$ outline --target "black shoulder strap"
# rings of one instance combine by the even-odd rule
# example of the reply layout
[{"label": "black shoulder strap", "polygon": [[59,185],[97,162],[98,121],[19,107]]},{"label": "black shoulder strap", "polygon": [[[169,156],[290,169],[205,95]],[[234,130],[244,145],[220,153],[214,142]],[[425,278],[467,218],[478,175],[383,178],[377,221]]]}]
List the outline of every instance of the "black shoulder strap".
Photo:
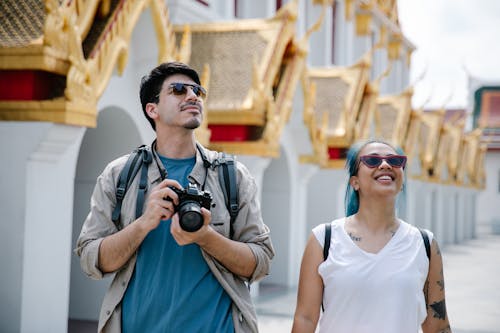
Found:
[{"label": "black shoulder strap", "polygon": [[219,175],[219,181],[222,189],[223,189],[226,206],[230,215],[230,237],[233,238],[233,223],[238,215],[239,209],[237,182],[235,163],[235,159],[233,155],[229,155],[221,152],[221,157],[219,157],[217,162]]},{"label": "black shoulder strap", "polygon": [[205,168],[211,168],[213,169],[218,168],[219,182],[223,191],[226,207],[230,215],[230,238],[233,238],[233,224],[239,212],[239,203],[237,183],[237,176],[234,155],[224,153],[224,152],[219,153],[219,157],[215,161],[211,162],[208,159],[202,147],[197,142],[197,148],[202,158]]},{"label": "black shoulder strap", "polygon": [[[140,184],[140,188],[137,200],[136,213],[136,218],[142,214],[142,209],[144,198],[144,194],[147,189],[147,169],[152,160],[152,155],[145,145],[143,145],[132,151],[124,167],[121,171],[118,180],[118,182],[115,193],[116,197],[116,205],[112,213],[112,220],[119,231],[121,229],[120,218],[122,203],[126,193],[130,185],[141,167],[142,166],[146,166],[142,168]],[[141,192],[141,187],[142,189],[142,195]]]},{"label": "black shoulder strap", "polygon": [[426,231],[422,229],[419,228],[419,230],[422,236],[426,251],[427,256],[430,261],[430,244],[428,235]]},{"label": "black shoulder strap", "polygon": [[[325,225],[325,236],[323,250],[323,256],[325,262],[327,258],[328,258],[330,246],[331,238],[331,222],[323,224]],[[322,310],[324,313],[324,307],[323,300],[321,306],[322,306]]]},{"label": "black shoulder strap", "polygon": [[324,262],[328,257],[329,252],[331,237],[331,223],[325,223],[325,237],[323,250],[323,254]]},{"label": "black shoulder strap", "polygon": [[148,181],[147,176],[149,164],[151,164],[152,160],[152,154],[148,149],[143,149],[142,158],[142,166],[141,175],[137,197],[136,202],[136,213],[135,217],[136,219],[142,215],[145,197],[145,194],[147,190]]}]

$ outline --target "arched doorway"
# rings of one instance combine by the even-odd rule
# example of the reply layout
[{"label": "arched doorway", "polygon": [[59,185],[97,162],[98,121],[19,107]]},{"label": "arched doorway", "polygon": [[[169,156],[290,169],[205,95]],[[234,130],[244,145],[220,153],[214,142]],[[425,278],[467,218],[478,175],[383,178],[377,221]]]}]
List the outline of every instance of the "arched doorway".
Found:
[{"label": "arched doorway", "polygon": [[[74,185],[74,197],[72,245],[74,247],[84,221],[89,211],[90,198],[98,176],[109,162],[118,157],[129,152],[142,143],[138,129],[132,118],[122,109],[115,107],[110,107],[101,111],[98,116],[97,127],[86,131],[81,144],[76,171]],[[81,271],[79,259],[74,253],[71,260],[71,270],[70,293],[69,312],[70,324],[76,320],[81,321],[97,321],[102,300],[111,279],[107,278],[100,281],[91,280]]]}]

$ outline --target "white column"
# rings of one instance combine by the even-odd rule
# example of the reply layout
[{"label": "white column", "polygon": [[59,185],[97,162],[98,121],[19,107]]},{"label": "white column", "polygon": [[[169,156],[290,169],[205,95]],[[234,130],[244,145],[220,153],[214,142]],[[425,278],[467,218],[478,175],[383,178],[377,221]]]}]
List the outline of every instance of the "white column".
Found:
[{"label": "white column", "polygon": [[445,190],[441,184],[436,187],[435,203],[434,201],[433,209],[434,211],[432,215],[434,219],[433,223],[435,239],[440,244],[444,244],[446,225],[446,220],[445,197]]},{"label": "white column", "polygon": [[465,210],[466,200],[466,196],[467,190],[465,189],[461,189],[458,194],[457,203],[457,218],[456,231],[455,236],[456,234],[455,241],[456,243],[460,243],[464,241],[465,228],[466,208]]},{"label": "white column", "polygon": [[[271,158],[266,158],[253,156],[243,155],[238,155],[237,157],[238,161],[242,162],[249,170],[252,175],[254,176],[256,183],[258,187],[258,196],[260,202],[262,198],[263,178],[265,169],[268,167],[271,161]],[[256,298],[259,294],[259,282],[254,282],[251,287],[251,295]]]},{"label": "white column", "polygon": [[458,242],[459,227],[460,221],[459,223],[460,217],[460,196],[462,189],[459,187],[455,187],[455,189],[453,197],[453,217],[454,217],[453,221],[452,234],[451,233],[452,238],[451,239],[453,244],[459,243]]},{"label": "white column", "polygon": [[470,213],[471,223],[470,238],[472,238],[472,239],[477,237],[477,220],[476,209],[478,197],[478,191],[474,191],[471,197],[471,208]]},{"label": "white column", "polygon": [[271,17],[275,14],[276,10],[276,2],[273,0],[253,0],[255,1],[238,0],[237,7],[237,14],[238,18],[245,18],[243,19],[252,18],[267,18]]},{"label": "white column", "polygon": [[475,231],[476,223],[476,210],[475,208],[477,195],[477,191],[474,189],[468,189],[465,198],[465,206],[466,210],[465,215],[464,240],[468,240],[476,237],[476,233],[476,229]]},{"label": "white column", "polygon": [[433,231],[433,201],[435,196],[435,192],[433,186],[427,183],[424,183],[420,194],[423,198],[423,202],[422,227]]},{"label": "white column", "polygon": [[307,219],[308,185],[311,178],[319,169],[316,165],[303,164],[298,166],[298,173],[291,183],[292,192],[291,201],[290,241],[289,246],[289,271],[288,275],[289,279],[289,286],[296,286],[298,282],[301,262],[304,249],[306,244],[307,236],[309,232],[307,229]]},{"label": "white column", "polygon": [[[311,65],[316,66],[327,66],[331,64],[332,44],[331,46],[332,34],[332,10],[331,6],[328,6],[322,23],[320,29],[312,34],[309,41],[310,47],[308,58]],[[314,5],[312,2],[308,2],[307,7],[307,29],[317,22],[321,15],[323,7],[318,5]]]},{"label": "white column", "polygon": [[70,266],[72,243],[73,193],[75,169],[78,155],[79,144],[84,132],[83,128],[60,125],[52,125],[47,134],[27,162],[26,175],[25,227],[24,231],[22,284],[21,303],[21,332],[66,332],[67,328],[70,282]]},{"label": "white column", "polygon": [[443,208],[442,206],[443,234],[442,245],[453,243],[455,213],[454,210],[454,187],[448,186],[443,186],[442,194],[442,198],[443,198],[442,202]]}]

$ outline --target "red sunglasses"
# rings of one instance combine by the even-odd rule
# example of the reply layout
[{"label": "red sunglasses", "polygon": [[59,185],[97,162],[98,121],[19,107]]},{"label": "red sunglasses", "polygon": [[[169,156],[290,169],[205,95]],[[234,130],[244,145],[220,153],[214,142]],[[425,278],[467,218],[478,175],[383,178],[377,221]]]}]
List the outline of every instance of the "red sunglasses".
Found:
[{"label": "red sunglasses", "polygon": [[367,167],[371,168],[375,168],[380,166],[384,160],[392,167],[397,168],[404,168],[408,157],[401,155],[390,155],[386,156],[374,155],[364,155],[360,157],[360,161],[364,163]]}]

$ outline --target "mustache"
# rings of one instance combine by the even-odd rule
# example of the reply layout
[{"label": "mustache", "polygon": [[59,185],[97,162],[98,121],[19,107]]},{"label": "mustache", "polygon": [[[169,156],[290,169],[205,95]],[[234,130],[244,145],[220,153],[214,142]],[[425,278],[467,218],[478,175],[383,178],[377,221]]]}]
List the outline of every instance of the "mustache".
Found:
[{"label": "mustache", "polygon": [[187,108],[195,106],[193,107],[196,107],[201,113],[202,109],[201,103],[200,103],[196,101],[189,101],[187,102],[182,104],[181,107],[181,111],[182,111]]}]

